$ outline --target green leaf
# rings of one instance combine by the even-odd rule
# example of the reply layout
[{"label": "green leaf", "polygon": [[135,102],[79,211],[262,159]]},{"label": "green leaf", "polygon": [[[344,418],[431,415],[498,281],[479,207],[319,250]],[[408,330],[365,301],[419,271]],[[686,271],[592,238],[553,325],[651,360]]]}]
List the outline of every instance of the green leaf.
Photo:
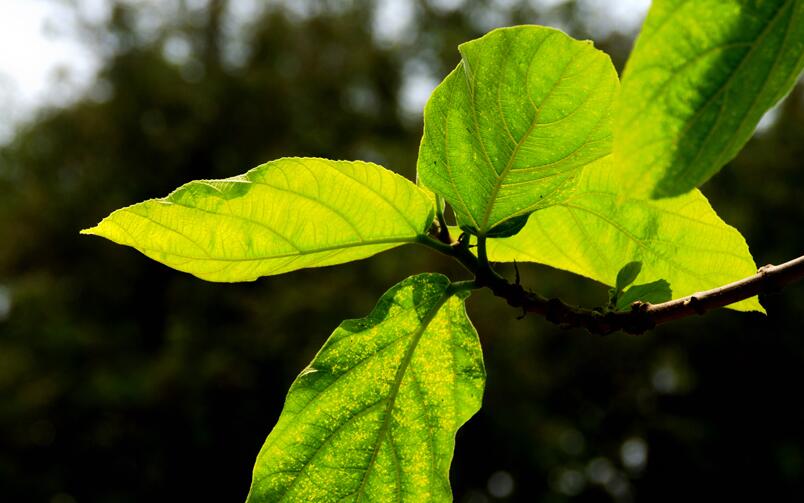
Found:
[{"label": "green leaf", "polygon": [[494,232],[511,218],[522,217],[521,224],[531,212],[558,203],[569,195],[583,166],[609,153],[611,146],[611,111],[619,83],[609,57],[588,42],[577,41],[556,30],[535,25],[494,30],[483,37],[459,46],[462,61],[434,91],[424,111],[424,133],[418,159],[418,173],[424,184],[445,198],[455,211],[459,226],[476,235],[507,235],[519,229],[515,224]]},{"label": "green leaf", "polygon": [[[495,226],[486,233],[486,237],[508,237],[517,234],[525,225],[530,215],[528,214],[511,218]],[[474,230],[470,227],[465,227],[470,234],[475,234]]]},{"label": "green leaf", "polygon": [[617,274],[615,285],[616,292],[618,293],[623,291],[627,287],[635,281],[642,268],[642,263],[638,261],[632,261],[623,266]]},{"label": "green leaf", "polygon": [[[573,272],[610,285],[624,261],[642,261],[641,280],[648,282],[663,279],[669,282],[675,297],[681,297],[712,288],[755,274],[757,269],[744,239],[738,231],[721,220],[701,193],[696,190],[678,197],[655,200],[635,198],[621,192],[619,180],[611,169],[611,156],[584,171],[577,192],[562,204],[532,214],[525,228],[512,238],[488,240],[488,259],[495,261],[532,261]],[[763,311],[756,297],[730,305],[732,309]]]},{"label": "green leaf", "polygon": [[684,193],[706,181],[736,154],[750,137],[762,115],[791,89],[804,65],[804,2],[800,0],[769,0],[760,2],[743,0],[655,0],[625,69],[615,125],[614,152],[617,166],[622,170],[623,181],[635,195],[666,197]]},{"label": "green leaf", "polygon": [[457,429],[480,409],[485,378],[485,373],[479,339],[465,312],[464,301],[469,292],[456,290],[445,276],[425,273],[406,279],[386,292],[368,317],[341,323],[314,359],[292,384],[279,420],[259,453],[248,502],[298,502],[375,501],[436,502],[451,501],[449,470]]},{"label": "green leaf", "polygon": [[413,242],[429,228],[433,220],[433,206],[425,193],[408,180],[372,163],[339,161],[311,158],[283,158],[262,165],[241,176],[228,179],[190,182],[164,198],[147,201],[115,211],[97,226],[81,233],[102,236],[117,243],[134,247],[146,255],[173,268],[193,274],[205,280],[224,282],[250,281],[262,276],[273,275],[304,268],[332,265],[364,258],[405,243]]},{"label": "green leaf", "polygon": [[632,303],[637,301],[641,301],[655,304],[667,301],[672,298],[672,291],[668,282],[662,279],[645,284],[635,285],[627,289],[617,299],[615,308],[619,311],[624,311],[629,310]]}]

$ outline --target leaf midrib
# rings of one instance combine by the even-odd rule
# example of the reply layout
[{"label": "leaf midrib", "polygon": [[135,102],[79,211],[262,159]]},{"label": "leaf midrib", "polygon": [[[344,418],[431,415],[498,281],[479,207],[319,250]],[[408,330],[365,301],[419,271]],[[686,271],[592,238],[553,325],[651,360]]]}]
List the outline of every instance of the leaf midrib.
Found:
[{"label": "leaf midrib", "polygon": [[[722,94],[726,93],[733,83],[735,75],[741,70],[746,61],[750,59],[771,28],[778,20],[779,14],[787,8],[793,0],[788,0],[771,16],[766,25],[762,30],[752,41],[726,44],[705,49],[690,60],[685,62],[677,68],[671,68],[673,74],[651,95],[646,108],[652,108],[656,99],[680,73],[677,69],[686,67],[692,62],[697,60],[702,54],[706,54],[713,50],[717,50],[729,47],[733,48],[738,45],[748,45],[748,49],[730,74],[720,86],[690,118],[685,121],[684,126],[673,138],[663,138],[640,145],[622,153],[622,156],[626,158],[635,156],[643,150],[649,148],[657,143],[669,142],[673,146],[677,145],[682,138],[697,122],[703,112]],[[722,117],[722,108],[725,103],[721,103],[721,109],[715,123],[708,131],[705,140],[697,149],[694,161],[698,159],[715,130]],[[651,174],[651,170],[642,170],[632,185],[637,186],[641,183]],[[629,128],[639,115],[636,111],[629,120],[628,125],[618,128],[618,131]],[[678,172],[678,177],[691,168],[693,163],[689,162]],[[773,66],[768,72],[763,88],[767,83],[778,59],[778,53]],[[752,104],[741,120],[739,130],[754,104]],[[784,46],[784,40],[778,52],[783,52]],[[728,144],[729,148],[733,142],[733,137]]]},{"label": "leaf midrib", "polygon": [[359,502],[364,495],[365,487],[370,472],[375,463],[381,446],[390,426],[390,421],[392,417],[393,408],[401,386],[402,381],[410,364],[414,353],[422,336],[443,305],[453,295],[448,286],[442,295],[428,311],[425,316],[421,321],[421,325],[413,335],[411,342],[402,360],[395,376],[395,379],[389,394],[388,401],[384,415],[383,422],[380,428],[374,450],[365,471],[363,478],[356,494],[356,502]]},{"label": "leaf midrib", "polygon": [[[488,224],[494,204],[505,179],[512,168],[515,160],[522,146],[533,131],[537,124],[540,116],[545,104],[550,98],[555,90],[562,81],[565,73],[576,57],[583,48],[579,48],[568,60],[566,64],[544,98],[540,102],[538,107],[534,112],[534,116],[528,129],[516,144],[503,170],[498,175],[489,160],[489,165],[495,173],[496,177],[494,184],[483,215],[481,228],[477,231],[483,236],[488,230]],[[527,88],[527,84],[529,69],[541,48],[545,42],[557,33],[553,32],[546,36],[531,56],[530,63],[525,75],[525,91],[530,95]],[[472,108],[474,116],[476,110],[474,102]]]},{"label": "leaf midrib", "polygon": [[[683,179],[685,174],[696,165],[717,130],[722,119],[727,97],[736,77],[743,67],[753,56],[756,48],[762,44],[767,34],[771,32],[779,19],[781,13],[787,9],[790,4],[788,0],[774,14],[760,34],[751,42],[748,50],[726,80],[686,124],[671,142],[676,146],[700,118],[703,111],[722,95],[724,96],[719,108],[716,121],[708,131],[703,142],[699,145],[693,158],[682,165],[676,176],[677,179]],[[739,133],[746,118],[750,113],[768,82],[778,62],[780,56],[783,52],[791,24],[789,24],[778,52],[774,57],[774,63],[765,75],[760,91],[753,98],[752,103],[742,115],[740,122],[735,131]],[[717,159],[727,153],[734,141],[734,135]]]},{"label": "leaf midrib", "polygon": [[[383,424],[378,434],[377,445],[370,461],[365,470],[364,478],[361,482],[360,488],[349,496],[356,494],[362,489],[373,464],[376,460],[376,455],[381,445],[393,405],[406,369],[409,365],[418,342],[429,324],[444,304],[453,295],[448,284],[442,293],[420,321],[421,324],[413,334],[413,338],[404,355],[388,396],[373,402],[351,416],[327,436],[313,455],[300,470],[289,486],[280,497],[279,502],[284,501],[293,487],[300,478],[301,473],[335,433],[343,428],[356,417],[367,412],[386,400],[390,401],[386,406]],[[395,345],[407,336],[402,336],[395,339],[372,354],[361,360],[341,374],[323,390],[319,391],[318,396],[344,376],[380,353]],[[301,410],[294,413],[294,420],[315,401],[313,400],[303,406]],[[399,317],[393,316],[382,320],[381,325]],[[423,304],[431,300],[432,296],[421,302]],[[416,305],[411,309],[415,312]]]},{"label": "leaf midrib", "polygon": [[[143,215],[131,213],[152,222],[176,234],[191,243],[206,254],[202,257],[194,256],[132,244],[128,245],[142,251],[152,252],[189,260],[212,262],[231,262],[235,263],[264,261],[278,259],[313,255],[330,251],[334,251],[360,247],[387,244],[405,244],[418,242],[421,235],[400,237],[392,237],[369,240],[364,240],[334,245],[313,249],[273,255],[243,258],[236,258],[216,257],[209,254],[202,246],[179,231]],[[121,225],[113,221],[109,221],[120,228],[124,229]]]}]

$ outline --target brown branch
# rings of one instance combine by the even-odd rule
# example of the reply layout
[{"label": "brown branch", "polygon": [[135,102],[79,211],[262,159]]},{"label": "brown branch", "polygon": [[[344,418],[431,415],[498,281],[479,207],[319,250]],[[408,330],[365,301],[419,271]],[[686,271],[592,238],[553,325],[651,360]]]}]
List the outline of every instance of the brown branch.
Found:
[{"label": "brown branch", "polygon": [[582,327],[593,333],[606,334],[621,330],[633,334],[640,334],[662,323],[698,314],[699,315],[716,308],[723,307],[759,294],[778,290],[787,285],[804,278],[804,256],[779,265],[767,265],[759,269],[757,274],[729,284],[682,298],[658,304],[652,304],[638,301],[632,304],[630,311],[618,312],[603,312],[571,306],[558,299],[547,299],[510,286],[494,285],[493,291],[507,300],[509,304],[545,316],[549,321],[568,326]]},{"label": "brown branch", "polygon": [[726,306],[762,293],[777,291],[787,285],[804,279],[804,256],[779,265],[768,265],[761,267],[755,275],[707,291],[699,292],[683,298],[657,304],[638,301],[632,304],[630,311],[607,311],[588,309],[570,305],[559,299],[549,299],[526,290],[517,283],[511,283],[488,267],[484,267],[474,254],[466,248],[457,244],[445,245],[434,241],[425,243],[457,259],[470,271],[474,273],[476,286],[489,288],[495,295],[504,299],[510,305],[528,312],[542,315],[549,321],[563,326],[584,328],[590,332],[603,335],[620,330],[633,334],[641,334],[662,323],[706,312],[713,309]]},{"label": "brown branch", "polygon": [[643,303],[635,307],[643,310],[653,318],[657,324],[681,318],[695,314],[702,314],[709,310],[726,306],[762,293],[767,293],[780,290],[787,285],[804,279],[804,255],[779,265],[766,265],[760,268],[756,274],[729,284],[679,299],[657,304]]}]

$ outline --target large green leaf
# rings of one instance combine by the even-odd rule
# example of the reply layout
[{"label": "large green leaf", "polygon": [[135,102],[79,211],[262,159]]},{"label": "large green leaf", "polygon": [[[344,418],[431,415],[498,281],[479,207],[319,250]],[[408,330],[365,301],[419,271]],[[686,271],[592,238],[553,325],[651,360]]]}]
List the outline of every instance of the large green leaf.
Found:
[{"label": "large green leaf", "polygon": [[424,184],[445,198],[455,211],[461,227],[477,235],[509,235],[517,231],[530,213],[561,201],[569,194],[581,167],[609,153],[611,146],[611,111],[618,84],[617,74],[606,54],[595,49],[590,42],[577,41],[554,29],[535,26],[496,29],[483,37],[459,46],[462,61],[434,91],[424,111],[424,134],[419,154],[418,173]]},{"label": "large green leaf", "polygon": [[81,232],[101,236],[118,243],[134,247],[146,255],[173,268],[193,274],[205,280],[225,282],[246,281],[303,268],[331,265],[364,258],[405,243],[413,242],[429,228],[433,219],[433,207],[426,193],[404,178],[375,164],[308,158],[284,158],[261,165],[242,176],[227,179],[190,182],[164,198],[147,201],[115,211],[97,226]]},{"label": "large green leaf", "polygon": [[[620,182],[612,168],[609,156],[585,170],[576,193],[561,204],[533,214],[524,229],[515,237],[489,240],[489,259],[496,261],[534,261],[576,273],[612,286],[620,270],[627,262],[640,261],[642,265],[638,278],[642,284],[663,279],[669,282],[674,297],[678,298],[728,283],[756,273],[756,267],[744,239],[737,230],[723,222],[698,190],[673,198],[653,200],[632,197],[620,191]],[[755,297],[729,306],[738,310],[763,310]]]},{"label": "large green leaf", "polygon": [[342,322],[310,364],[293,383],[278,422],[264,444],[255,465],[249,502],[310,502],[373,501],[436,502],[451,501],[449,473],[456,431],[480,408],[485,378],[481,347],[463,306],[467,291],[455,291],[446,277],[435,274],[423,274],[406,279],[386,292],[367,318]]},{"label": "large green leaf", "polygon": [[751,135],[762,115],[792,88],[804,64],[804,0],[695,0],[655,0],[625,69],[615,126],[614,151],[617,165],[623,172],[623,180],[634,194],[657,197],[665,197],[684,193],[706,181],[737,153]]}]

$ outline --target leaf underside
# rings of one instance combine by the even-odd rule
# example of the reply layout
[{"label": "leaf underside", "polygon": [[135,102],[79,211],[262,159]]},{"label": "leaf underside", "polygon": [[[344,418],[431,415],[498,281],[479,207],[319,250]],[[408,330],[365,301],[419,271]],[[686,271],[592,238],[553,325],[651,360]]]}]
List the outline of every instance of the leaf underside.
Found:
[{"label": "leaf underside", "polygon": [[655,0],[625,68],[615,123],[614,154],[622,182],[634,196],[667,197],[684,193],[702,184],[733,158],[750,137],[763,114],[791,89],[804,66],[804,0],[769,0],[761,2],[744,0]]},{"label": "leaf underside", "polygon": [[482,354],[476,333],[466,315],[463,303],[467,293],[452,294],[448,278],[437,274],[423,274],[406,279],[386,292],[367,318],[342,322],[318,354],[291,386],[279,421],[266,440],[255,465],[249,502],[296,502],[377,501],[431,502],[452,501],[448,475],[456,431],[480,408],[485,378]]},{"label": "leaf underside", "polygon": [[[569,271],[611,285],[623,265],[632,261],[642,262],[640,281],[647,282],[663,279],[668,281],[674,297],[678,298],[726,284],[756,273],[756,267],[744,239],[738,231],[721,220],[698,190],[673,198],[654,200],[634,198],[620,191],[619,179],[612,175],[610,156],[585,169],[576,192],[567,200],[555,206],[533,214],[524,229],[514,237],[488,240],[488,259],[501,262],[532,261]],[[765,311],[754,297],[731,305],[731,309]]]},{"label": "leaf underside", "polygon": [[460,46],[462,61],[434,91],[424,111],[424,134],[419,154],[418,174],[425,185],[444,197],[454,210],[461,227],[477,235],[509,235],[519,229],[517,225],[505,227],[505,222],[559,202],[569,195],[581,167],[609,153],[611,146],[611,109],[619,85],[616,72],[608,56],[588,43],[575,40],[557,30],[534,25],[494,30],[483,37]]},{"label": "leaf underside", "polygon": [[364,258],[403,244],[413,242],[430,227],[433,217],[433,206],[425,192],[406,179],[375,164],[364,162],[333,161],[314,158],[283,158],[262,165],[241,176],[228,179],[190,182],[162,199],[150,200],[115,211],[97,226],[81,232],[101,236],[120,244],[134,247],[149,257],[178,270],[187,272],[206,280],[224,282],[251,281],[261,276],[273,275],[304,268],[332,265]]}]

